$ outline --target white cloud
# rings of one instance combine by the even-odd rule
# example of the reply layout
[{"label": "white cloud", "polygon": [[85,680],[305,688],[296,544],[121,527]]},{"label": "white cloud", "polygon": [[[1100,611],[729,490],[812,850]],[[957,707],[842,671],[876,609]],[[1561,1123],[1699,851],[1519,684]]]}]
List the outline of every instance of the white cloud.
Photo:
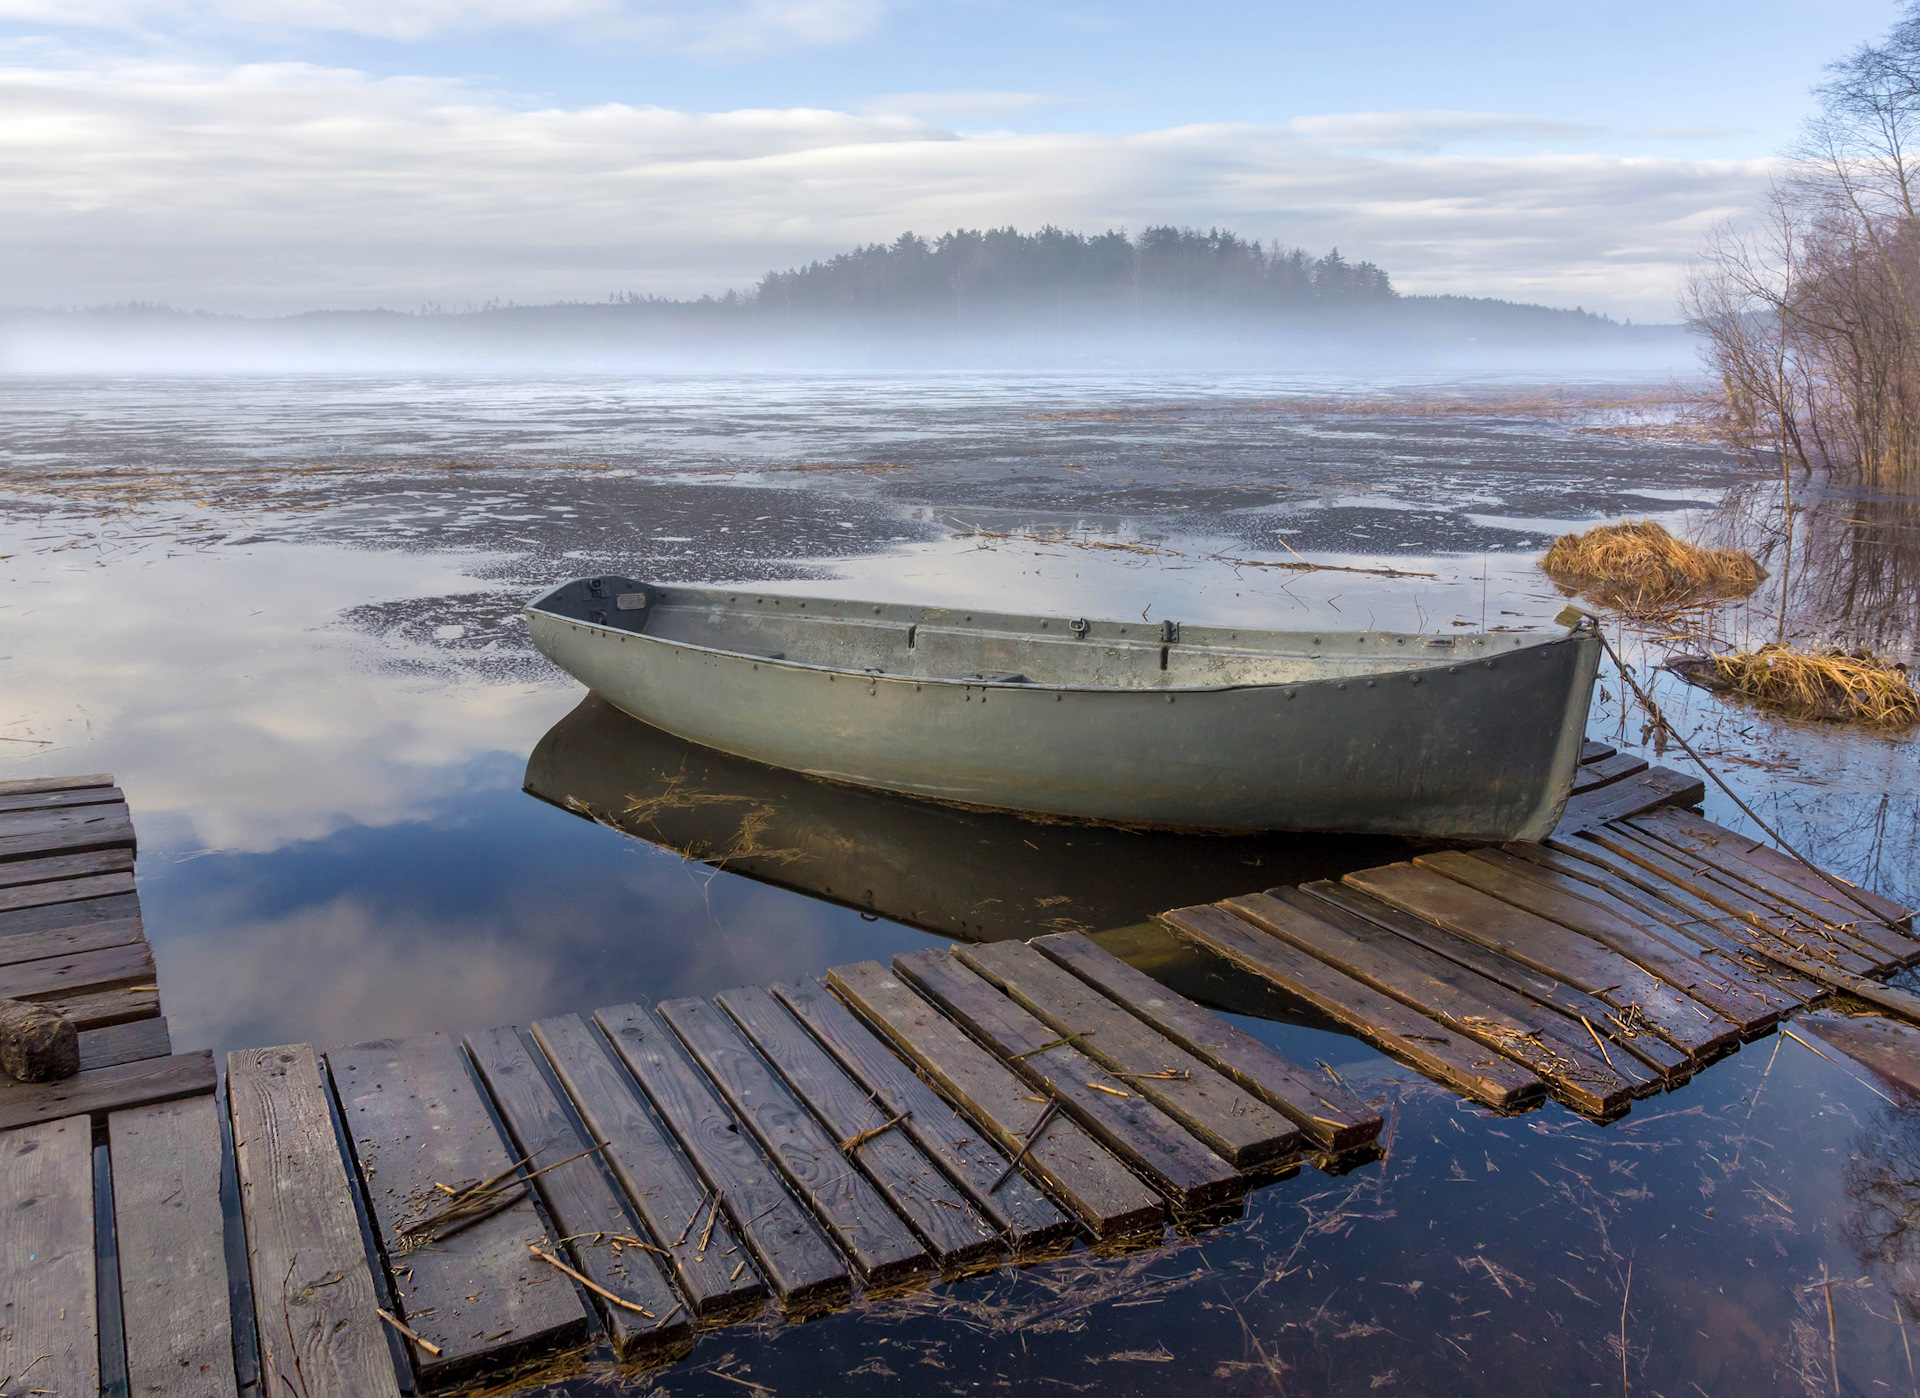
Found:
[{"label": "white cloud", "polygon": [[1008,116],[1060,104],[1064,99],[1050,95],[1013,91],[957,90],[953,91],[896,93],[871,98],[862,103],[862,111],[874,114],[908,115],[935,120]]},{"label": "white cloud", "polygon": [[[1117,136],[1064,132],[970,137],[904,113],[787,109],[698,114],[622,105],[529,110],[459,83],[288,64],[217,69],[132,64],[0,69],[1,305],[145,301],[252,311],[508,299],[601,298],[616,288],[693,294],[751,282],[763,271],[911,229],[1049,222],[1089,230],[1163,222],[1218,226],[1380,261],[1406,290],[1506,295],[1665,317],[1686,261],[1712,219],[1745,207],[1766,176],[1766,164],[1551,152],[1467,155],[1406,152],[1409,133],[1436,128],[1435,114],[1379,115],[1267,125],[1199,125]],[[1355,154],[1356,132],[1371,128],[1377,153]],[[1488,131],[1491,118],[1469,116],[1451,129]]]},{"label": "white cloud", "polygon": [[1387,111],[1303,116],[1289,121],[1287,129],[1322,142],[1333,149],[1429,152],[1464,143],[1494,144],[1559,142],[1589,140],[1603,133],[1598,127],[1524,115],[1446,111]]},{"label": "white cloud", "polygon": [[571,0],[0,0],[0,20],[66,27],[190,34],[206,31],[296,31],[340,33],[404,41],[505,29],[583,31],[696,51],[724,54],[761,50],[785,43],[840,44],[867,34],[885,12],[884,0]]}]

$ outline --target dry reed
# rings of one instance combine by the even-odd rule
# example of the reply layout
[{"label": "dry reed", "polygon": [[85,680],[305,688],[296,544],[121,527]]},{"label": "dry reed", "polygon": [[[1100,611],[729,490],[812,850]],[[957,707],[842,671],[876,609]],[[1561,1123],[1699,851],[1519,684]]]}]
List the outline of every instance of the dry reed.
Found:
[{"label": "dry reed", "polygon": [[1582,534],[1560,536],[1540,562],[1544,571],[1565,589],[1580,593],[1597,604],[1637,617],[1655,616],[1691,606],[1748,596],[1767,576],[1766,571],[1744,550],[1703,548],[1676,538],[1653,520],[1622,521],[1616,525],[1599,525]]},{"label": "dry reed", "polygon": [[1681,657],[1669,662],[1669,667],[1689,680],[1713,690],[1731,693],[1794,717],[1902,730],[1920,720],[1920,697],[1911,686],[1905,667],[1864,650],[1849,652],[1835,648],[1809,654],[1783,643],[1769,643],[1754,651],[1713,657]]}]

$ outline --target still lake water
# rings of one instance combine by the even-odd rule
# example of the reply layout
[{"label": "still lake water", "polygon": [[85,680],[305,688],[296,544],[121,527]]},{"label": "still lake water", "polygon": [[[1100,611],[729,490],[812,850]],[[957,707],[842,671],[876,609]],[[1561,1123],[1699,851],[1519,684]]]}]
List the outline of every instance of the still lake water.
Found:
[{"label": "still lake water", "polygon": [[[141,834],[140,887],[176,1044],[227,1048],[474,1028],[800,976],[953,938],[1123,927],[1164,908],[1383,861],[1387,843],[1300,837],[1187,842],[931,812],[734,765],[594,709],[528,646],[517,607],[548,582],[591,571],[1068,614],[1351,628],[1545,627],[1565,600],[1532,565],[1555,532],[1628,513],[1705,533],[1751,525],[1751,473],[1713,448],[1598,432],[1620,384],[1559,389],[1580,411],[1549,420],[1503,405],[1544,385],[1254,379],[617,377],[0,379],[0,776],[111,769],[128,791]],[[1387,1158],[1336,1179],[1310,1169],[1251,1196],[1243,1219],[1136,1257],[1074,1256],[787,1328],[772,1322],[706,1336],[688,1362],[642,1377],[588,1372],[565,1392],[1018,1392],[1833,1392],[1884,1393],[1915,1389],[1897,1297],[1920,1294],[1920,1112],[1858,1069],[1773,1036],[1604,1127],[1552,1106],[1507,1120],[1463,1104],[1351,1039],[1301,1021],[1255,987],[1215,983],[1252,1033],[1386,1101]],[[1663,677],[1661,698],[1749,799],[1809,854],[1898,898],[1920,895],[1914,743],[1817,729],[1727,708]],[[581,819],[560,802],[654,799],[656,845]],[[1771,591],[1714,619],[1736,641],[1771,637]],[[1795,624],[1835,640],[1886,616],[1848,618],[1803,597]],[[1591,731],[1630,748],[1642,730],[1605,685]],[[1299,559],[1381,572],[1280,570]],[[1716,792],[1709,814],[1742,825]]]}]

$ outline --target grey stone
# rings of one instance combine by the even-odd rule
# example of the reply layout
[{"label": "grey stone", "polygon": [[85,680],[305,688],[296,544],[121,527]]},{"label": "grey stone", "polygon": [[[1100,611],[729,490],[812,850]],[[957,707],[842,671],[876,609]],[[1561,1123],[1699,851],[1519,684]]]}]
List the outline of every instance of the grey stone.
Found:
[{"label": "grey stone", "polygon": [[78,1033],[72,1021],[57,1010],[42,1004],[0,999],[0,1071],[23,1082],[47,1082],[71,1077],[79,1071]]}]

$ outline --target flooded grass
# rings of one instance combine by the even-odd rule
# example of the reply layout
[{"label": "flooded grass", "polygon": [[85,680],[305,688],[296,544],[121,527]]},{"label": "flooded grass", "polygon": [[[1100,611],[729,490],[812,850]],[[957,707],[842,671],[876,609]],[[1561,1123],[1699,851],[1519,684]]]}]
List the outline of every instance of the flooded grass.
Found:
[{"label": "flooded grass", "polygon": [[1809,654],[1784,643],[1769,643],[1754,651],[1700,658],[1684,657],[1669,660],[1668,666],[1692,681],[1796,718],[1901,730],[1920,720],[1920,698],[1911,687],[1906,665],[1865,651],[1848,652],[1834,648]]},{"label": "flooded grass", "polygon": [[1691,607],[1748,596],[1767,576],[1750,554],[1738,549],[1707,549],[1677,538],[1651,519],[1606,525],[1558,538],[1540,563],[1547,575],[1597,604],[1635,619],[1664,618]]}]

